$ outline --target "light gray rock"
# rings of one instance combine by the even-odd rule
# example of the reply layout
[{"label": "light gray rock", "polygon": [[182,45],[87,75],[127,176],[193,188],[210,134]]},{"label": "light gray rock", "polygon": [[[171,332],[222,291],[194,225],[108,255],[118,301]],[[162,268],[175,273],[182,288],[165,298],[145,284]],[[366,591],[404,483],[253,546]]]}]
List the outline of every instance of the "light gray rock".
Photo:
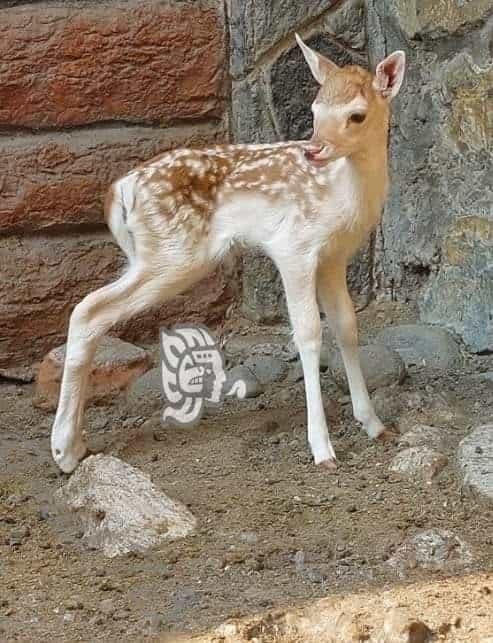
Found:
[{"label": "light gray rock", "polygon": [[262,385],[267,385],[281,381],[286,375],[288,368],[286,362],[278,358],[265,355],[256,355],[245,359],[244,366],[246,367],[252,372]]},{"label": "light gray rock", "polygon": [[446,465],[448,461],[447,457],[441,453],[425,446],[416,446],[405,449],[397,454],[392,461],[390,469],[395,472],[412,478],[416,480],[423,480],[429,483]]},{"label": "light gray rock", "polygon": [[297,351],[288,333],[284,334],[273,334],[263,333],[261,334],[253,334],[232,336],[227,342],[224,348],[226,355],[235,361],[241,361],[251,356],[261,355],[265,355],[274,357],[289,361],[296,359],[297,355]]},{"label": "light gray rock", "polygon": [[[397,352],[388,348],[382,344],[375,344],[360,348],[360,356],[362,371],[369,391],[388,386],[400,383],[404,380],[406,373],[405,364]],[[338,350],[332,350],[329,354],[329,373],[344,392],[349,392],[346,375],[342,358]]]},{"label": "light gray rock", "polygon": [[473,561],[473,556],[469,546],[452,532],[448,530],[438,529],[429,529],[416,534],[405,541],[388,561],[389,565],[403,572],[408,569],[417,567],[428,570],[435,571],[445,570],[452,571],[464,568]]},{"label": "light gray rock", "polygon": [[398,352],[407,365],[416,365],[427,368],[445,370],[457,367],[461,362],[461,354],[458,344],[450,333],[441,328],[418,324],[405,324],[387,327],[378,334],[376,340]]},{"label": "light gray rock", "polygon": [[132,415],[150,415],[155,411],[163,407],[164,402],[163,397],[161,379],[161,369],[158,367],[150,370],[133,382],[127,391],[127,404]]},{"label": "light gray rock", "polygon": [[182,504],[169,498],[155,487],[148,477],[135,468],[117,458],[100,454],[86,459],[82,462],[66,484],[56,494],[56,499],[65,510],[69,510],[80,524],[83,531],[83,539],[90,547],[102,550],[106,556],[111,557],[132,552],[140,552],[164,542],[186,536],[194,531],[196,524],[196,520],[189,510]]},{"label": "light gray rock", "polygon": [[254,398],[259,396],[263,391],[263,387],[259,380],[251,370],[246,365],[240,365],[231,369],[227,374],[228,387],[241,380],[245,385],[245,398]]},{"label": "light gray rock", "polygon": [[476,428],[460,442],[458,453],[458,462],[461,469],[464,487],[474,492],[484,499],[493,502],[493,424],[487,424]]},{"label": "light gray rock", "polygon": [[399,437],[398,442],[399,446],[404,447],[430,447],[431,449],[440,450],[446,448],[447,445],[448,435],[447,429],[420,424],[417,424]]}]

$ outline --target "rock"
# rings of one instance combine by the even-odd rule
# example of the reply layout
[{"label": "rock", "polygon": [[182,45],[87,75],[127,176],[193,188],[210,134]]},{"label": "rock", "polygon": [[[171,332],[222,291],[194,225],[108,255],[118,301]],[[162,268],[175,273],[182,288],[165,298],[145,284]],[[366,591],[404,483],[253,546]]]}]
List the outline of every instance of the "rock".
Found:
[{"label": "rock", "polygon": [[417,567],[432,571],[452,571],[464,568],[474,560],[469,546],[451,531],[440,529],[430,529],[418,533],[405,541],[388,561],[389,565],[404,573],[409,569]]},{"label": "rock", "polygon": [[429,483],[446,465],[448,461],[447,457],[441,453],[425,446],[414,446],[406,449],[398,453],[393,459],[390,467],[391,471],[398,473],[417,479],[422,479]]},{"label": "rock", "polygon": [[76,610],[80,610],[83,609],[83,604],[82,599],[78,596],[74,596],[64,602],[64,605],[65,609],[72,611]]},{"label": "rock", "polygon": [[259,251],[251,250],[243,256],[242,287],[242,312],[247,318],[260,323],[271,323],[286,320],[288,316],[282,284],[280,276],[272,261]]},{"label": "rock", "polygon": [[14,367],[12,368],[4,369],[0,368],[0,382],[3,378],[8,381],[23,383],[30,383],[34,381],[36,376],[33,367]]},{"label": "rock", "polygon": [[267,385],[278,382],[284,378],[288,370],[286,364],[283,360],[274,357],[258,355],[250,357],[245,360],[244,365],[247,368],[251,371],[262,385]]},{"label": "rock", "polygon": [[377,335],[377,341],[398,352],[407,365],[416,365],[432,369],[447,370],[459,366],[461,362],[461,356],[458,344],[450,334],[444,329],[418,324],[407,324],[387,327]]},{"label": "rock", "polygon": [[386,388],[376,389],[371,398],[376,414],[384,424],[396,423],[402,412],[404,403],[401,395],[396,391],[394,387]]},{"label": "rock", "polygon": [[292,341],[290,336],[287,332],[283,334],[269,334],[265,333],[233,336],[229,338],[224,348],[225,354],[234,361],[242,361],[249,357],[256,356],[267,356],[289,361],[295,360],[297,356],[297,351]]},{"label": "rock", "polygon": [[290,368],[286,379],[290,383],[295,383],[300,382],[304,380],[304,376],[303,367],[300,361],[299,361],[294,364]]},{"label": "rock", "polygon": [[244,382],[245,386],[245,398],[254,398],[259,396],[263,391],[263,387],[260,382],[251,369],[244,365],[240,365],[233,368],[227,372],[227,385],[226,390],[228,390],[230,385],[240,380]]},{"label": "rock", "polygon": [[[405,377],[406,372],[404,364],[399,355],[394,351],[382,345],[363,346],[360,350],[360,356],[362,371],[369,391],[394,384],[401,383]],[[330,353],[329,362],[329,373],[333,378],[341,389],[347,393],[349,389],[343,362],[339,351],[334,350]]]},{"label": "rock", "polygon": [[196,521],[194,517],[184,505],[171,499],[158,490],[144,474],[115,457],[96,455],[88,458],[83,461],[64,487],[57,492],[56,499],[74,515],[83,528],[83,539],[88,546],[102,550],[106,556],[111,557],[131,552],[141,552],[152,546],[190,534],[195,529]]},{"label": "rock", "polygon": [[[216,9],[186,5],[168,6],[153,2],[142,6],[109,6],[101,5],[78,7],[39,4],[31,8],[28,21],[22,8],[6,8],[2,14],[1,56],[10,56],[12,64],[0,73],[0,86],[9,88],[8,100],[3,96],[0,123],[3,127],[38,128],[72,127],[97,123],[125,121],[129,123],[162,124],[177,118],[201,118],[222,113],[221,103],[224,61],[223,30],[222,19]],[[153,55],[142,57],[141,52],[151,46]],[[52,91],[64,87],[72,99],[67,103],[65,91]],[[80,39],[75,42],[74,34]]]},{"label": "rock", "polygon": [[380,643],[425,643],[434,640],[433,633],[427,625],[421,621],[413,617],[407,609],[402,607],[398,607],[386,612],[383,627],[383,641]]},{"label": "rock", "polygon": [[102,613],[107,615],[111,615],[115,612],[116,608],[115,600],[111,599],[103,599],[99,604],[99,609]]},{"label": "rock", "polygon": [[398,3],[400,9],[397,13],[399,24],[403,30],[410,39],[416,39],[417,35],[429,38],[437,39],[446,34],[453,34],[459,30],[464,30],[468,25],[472,25],[486,18],[491,7],[489,0],[476,0],[472,3],[453,0],[444,0],[437,4],[432,0],[426,0],[417,5],[411,5],[407,3]]},{"label": "rock", "polygon": [[446,429],[421,424],[417,424],[400,436],[398,440],[399,447],[430,447],[431,449],[440,450],[446,448],[447,444],[448,432]]},{"label": "rock", "polygon": [[461,470],[464,487],[470,490],[483,499],[493,502],[493,424],[487,424],[476,428],[462,440],[459,446],[457,458]]},{"label": "rock", "polygon": [[256,60],[264,54],[286,35],[292,33],[300,22],[315,18],[336,4],[336,0],[313,0],[309,5],[302,5],[296,0],[285,0],[280,4],[271,4],[259,3],[253,0],[231,0],[230,7],[231,69],[231,73],[234,78],[246,75],[255,64]]},{"label": "rock", "polygon": [[[150,357],[143,349],[111,336],[103,336],[100,341],[93,361],[88,384],[87,400],[101,400],[125,388],[134,380],[149,369],[151,362]],[[36,405],[46,409],[55,410],[57,405],[60,385],[65,357],[66,345],[62,345],[50,351],[43,361],[38,372],[36,387]]]},{"label": "rock", "polygon": [[[493,325],[490,316],[493,305],[493,263],[491,259],[493,240],[493,222],[476,216],[459,218],[448,230],[443,245],[440,271],[430,280],[419,301],[422,320],[429,323],[439,324],[448,328],[460,335],[469,349],[475,353],[493,350]],[[463,119],[459,126],[463,128]]]},{"label": "rock", "polygon": [[161,367],[156,367],[146,372],[131,383],[127,391],[127,405],[131,413],[139,415],[150,416],[153,412],[162,408],[164,404],[161,376]]}]

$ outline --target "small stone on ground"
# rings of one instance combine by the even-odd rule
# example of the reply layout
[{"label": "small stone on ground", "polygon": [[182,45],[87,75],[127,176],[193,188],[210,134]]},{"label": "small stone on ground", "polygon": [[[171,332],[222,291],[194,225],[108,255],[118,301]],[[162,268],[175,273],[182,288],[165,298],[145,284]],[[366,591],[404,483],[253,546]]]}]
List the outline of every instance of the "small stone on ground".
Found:
[{"label": "small stone on ground", "polygon": [[397,454],[392,461],[390,468],[394,472],[415,478],[415,477],[430,482],[446,465],[448,461],[446,456],[439,452],[424,446],[419,447],[412,447],[405,449]]},{"label": "small stone on ground", "polygon": [[404,573],[409,569],[420,568],[432,571],[452,571],[465,568],[473,559],[471,551],[467,544],[460,539],[452,531],[440,529],[431,529],[420,532],[409,538],[399,547],[394,555],[388,560],[388,564]]},{"label": "small stone on ground", "polygon": [[[360,350],[360,359],[363,374],[369,391],[373,391],[379,388],[388,386],[400,383],[404,380],[406,373],[404,362],[396,351],[390,349],[383,345],[376,345],[363,346]],[[349,392],[346,374],[342,358],[338,350],[331,350],[329,357],[329,373],[340,388],[346,392]]]},{"label": "small stone on ground", "polygon": [[195,518],[184,505],[167,497],[152,484],[149,478],[137,469],[114,457],[101,455],[89,457],[81,463],[66,485],[59,490],[56,495],[57,501],[72,512],[81,524],[83,532],[83,540],[92,548],[101,549],[106,556],[111,557],[132,552],[141,552],[160,543],[182,537],[191,533],[197,524]]},{"label": "small stone on ground", "polygon": [[461,364],[461,355],[459,347],[453,336],[447,331],[442,328],[417,324],[406,324],[387,327],[378,334],[376,340],[381,343],[398,352],[408,366],[413,365],[442,370],[455,368]]}]

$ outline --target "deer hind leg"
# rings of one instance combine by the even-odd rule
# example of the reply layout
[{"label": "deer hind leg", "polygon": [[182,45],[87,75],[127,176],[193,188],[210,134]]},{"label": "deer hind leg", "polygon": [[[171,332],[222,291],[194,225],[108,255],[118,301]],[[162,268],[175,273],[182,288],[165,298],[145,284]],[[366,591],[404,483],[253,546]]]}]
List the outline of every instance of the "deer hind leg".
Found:
[{"label": "deer hind leg", "polygon": [[86,452],[86,447],[82,434],[82,423],[85,395],[92,360],[100,337],[110,330],[112,326],[141,312],[155,304],[180,292],[187,286],[178,279],[172,280],[131,268],[128,272],[115,282],[90,294],[75,307],[70,320],[64,368],[58,407],[52,431],[51,444],[53,458],[60,468],[67,473],[73,471]]},{"label": "deer hind leg", "polygon": [[354,417],[358,421],[362,423],[364,429],[370,438],[376,438],[384,431],[385,427],[376,415],[367,390],[361,368],[359,356],[357,324],[354,307],[347,288],[345,261],[341,263],[332,262],[321,265],[318,272],[318,288],[319,298],[325,311],[330,324],[335,334],[345,367],[352,401]]},{"label": "deer hind leg", "polygon": [[307,429],[308,439],[315,464],[321,464],[329,468],[335,468],[335,453],[331,443],[327,426],[321,391],[319,366],[320,362],[321,338],[320,315],[316,297],[316,269],[310,265],[304,266],[300,263],[295,267],[290,259],[282,261],[276,261],[283,280],[288,309],[294,333],[294,338],[298,348],[303,368],[307,406]]}]

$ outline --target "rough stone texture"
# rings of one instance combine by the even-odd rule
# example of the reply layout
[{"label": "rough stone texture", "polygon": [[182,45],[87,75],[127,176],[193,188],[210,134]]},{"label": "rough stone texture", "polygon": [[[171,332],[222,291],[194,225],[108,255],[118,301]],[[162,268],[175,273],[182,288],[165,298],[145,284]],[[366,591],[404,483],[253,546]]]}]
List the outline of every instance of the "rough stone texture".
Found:
[{"label": "rough stone texture", "polygon": [[403,89],[395,101],[391,142],[391,181],[389,197],[376,247],[375,283],[380,294],[401,301],[418,299],[422,318],[454,329],[474,352],[492,347],[492,289],[491,204],[492,200],[491,161],[493,135],[493,104],[491,100],[493,81],[493,51],[491,47],[491,1],[468,2],[421,0],[417,2],[368,0],[369,51],[373,62],[396,49],[406,50],[408,68]]},{"label": "rough stone texture", "polygon": [[128,387],[127,396],[127,403],[129,411],[132,415],[150,415],[155,411],[164,407],[164,402],[161,379],[161,371],[160,366],[149,370],[136,380]]},{"label": "rough stone texture", "polygon": [[400,436],[398,440],[399,446],[406,447],[429,447],[433,449],[440,450],[446,448],[449,437],[447,429],[422,424],[418,424]]},{"label": "rough stone texture", "polygon": [[266,355],[264,356],[259,355],[255,356],[251,356],[245,360],[244,365],[246,367],[252,372],[262,385],[268,385],[279,381],[283,379],[287,372],[287,366],[285,362],[278,358]]},{"label": "rough stone texture", "polygon": [[[382,345],[372,345],[360,347],[360,356],[362,371],[369,391],[394,384],[401,383],[406,375],[406,371],[404,363],[398,353]],[[339,351],[334,349],[329,354],[329,372],[331,376],[336,382],[339,387],[345,391],[349,392],[346,375],[342,358]]]},{"label": "rough stone texture", "polygon": [[395,472],[412,478],[416,480],[422,479],[429,483],[446,465],[448,461],[447,457],[441,453],[426,446],[413,446],[400,452],[393,458],[390,469]]},{"label": "rough stone texture", "polygon": [[261,333],[263,334],[259,334],[239,335],[230,337],[226,343],[224,349],[227,356],[236,361],[242,361],[247,358],[254,355],[267,355],[279,358],[288,361],[294,361],[297,357],[297,351],[292,341],[291,335],[285,334],[277,334],[279,335]]},{"label": "rough stone texture", "polygon": [[442,260],[439,272],[431,279],[422,294],[419,303],[422,318],[424,322],[441,324],[461,335],[467,347],[474,352],[493,351],[493,222],[479,217],[464,217],[454,222],[446,233],[442,249]]},{"label": "rough stone texture", "polygon": [[[27,365],[33,360],[42,358],[49,350],[65,341],[69,317],[74,306],[88,293],[108,283],[122,272],[123,258],[117,247],[104,236],[86,233],[75,236],[7,238],[0,239],[0,316],[1,322],[0,345],[0,367]],[[129,340],[157,338],[159,323],[171,325],[179,320],[211,324],[221,319],[235,295],[235,281],[230,274],[230,266],[226,263],[215,273],[208,276],[190,291],[177,296],[162,306],[146,314],[130,320],[117,328],[117,335]]]},{"label": "rough stone texture", "polygon": [[149,478],[133,467],[114,457],[98,455],[89,457],[81,463],[66,485],[57,492],[57,501],[70,510],[80,524],[84,533],[83,539],[89,547],[102,550],[105,555],[109,557],[135,552],[142,552],[150,547],[191,534],[196,526],[196,519],[184,505],[166,496],[152,484]]},{"label": "rough stone texture", "polygon": [[288,318],[287,309],[280,275],[270,259],[257,251],[247,251],[243,259],[242,280],[242,312],[250,319],[258,322],[271,323]]},{"label": "rough stone texture", "polygon": [[405,573],[406,569],[419,567],[431,571],[440,571],[444,570],[451,571],[462,569],[472,562],[473,556],[469,546],[450,531],[441,529],[430,529],[418,533],[408,539],[399,547],[394,555],[389,559],[388,564]]},{"label": "rough stone texture", "polygon": [[134,167],[139,163],[171,148],[182,146],[200,146],[222,139],[223,133],[221,126],[207,125],[163,129],[138,127],[130,128],[108,127],[71,133],[32,135],[11,138],[1,145],[0,172],[2,179],[2,198],[0,204],[0,232],[31,231],[52,227],[65,227],[73,225],[103,223],[103,199],[111,181]]},{"label": "rough stone texture", "polygon": [[[365,45],[366,24],[365,19],[365,3],[361,0],[346,0],[342,2],[331,0],[319,0],[307,4],[291,0],[269,3],[252,0],[231,0],[230,7],[231,68],[233,77],[231,130],[234,142],[270,142],[282,139],[308,138],[311,134],[312,122],[310,106],[318,88],[294,39],[294,31],[298,29],[308,43],[340,64],[357,63],[367,65]],[[243,313],[252,320],[268,323],[288,318],[280,277],[270,260],[253,251],[247,253],[243,265]],[[368,304],[372,288],[372,252],[370,243],[354,260],[349,273],[349,284],[356,297],[357,307]]]},{"label": "rough stone texture", "polygon": [[467,436],[461,441],[458,451],[458,460],[462,474],[464,487],[472,491],[480,497],[493,503],[493,424],[488,424],[476,428]]},{"label": "rough stone texture", "polygon": [[[125,388],[133,381],[149,369],[151,362],[150,356],[143,349],[111,336],[104,336],[99,342],[90,372],[86,396],[86,400],[99,400],[108,397]],[[62,345],[49,352],[42,362],[37,375],[36,390],[36,405],[53,410],[57,405],[66,351],[66,345]]]},{"label": "rough stone texture", "polygon": [[227,389],[234,383],[241,380],[245,383],[245,399],[258,397],[263,392],[263,388],[259,380],[252,371],[251,369],[244,365],[240,365],[233,368],[227,372],[227,380],[228,384]]},{"label": "rough stone texture", "polygon": [[224,67],[224,50],[222,20],[216,9],[192,4],[171,5],[155,0],[148,0],[144,3],[112,2],[99,5],[69,5],[65,7],[41,4],[3,10],[0,27],[0,125],[37,128],[82,125],[96,122],[125,121],[132,123],[164,123],[174,119],[195,118],[222,112],[221,98]]},{"label": "rough stone texture", "polygon": [[457,343],[450,333],[443,329],[435,327],[417,324],[407,324],[387,327],[378,334],[376,340],[398,352],[408,366],[413,365],[433,369],[446,370],[458,367],[461,363],[461,354]]}]

